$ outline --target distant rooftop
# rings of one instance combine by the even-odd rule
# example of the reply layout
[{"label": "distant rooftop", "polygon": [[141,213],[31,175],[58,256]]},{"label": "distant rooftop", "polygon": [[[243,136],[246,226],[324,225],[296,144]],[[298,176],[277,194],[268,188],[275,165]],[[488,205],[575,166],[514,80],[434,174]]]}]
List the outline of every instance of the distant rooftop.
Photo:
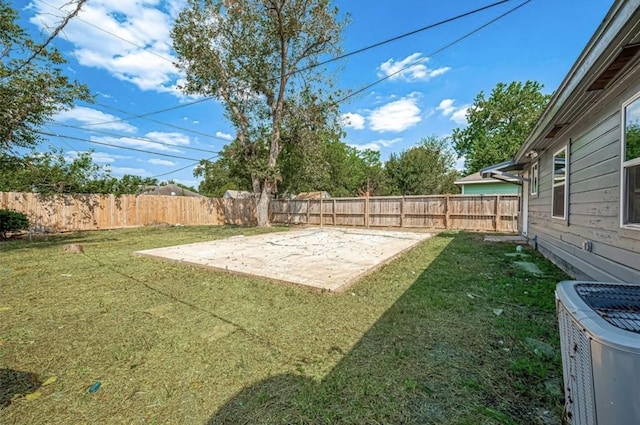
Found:
[{"label": "distant rooftop", "polygon": [[161,186],[150,186],[146,187],[143,194],[148,195],[178,196],[199,197],[204,197],[203,195],[181,187],[177,185],[173,184],[169,184]]}]

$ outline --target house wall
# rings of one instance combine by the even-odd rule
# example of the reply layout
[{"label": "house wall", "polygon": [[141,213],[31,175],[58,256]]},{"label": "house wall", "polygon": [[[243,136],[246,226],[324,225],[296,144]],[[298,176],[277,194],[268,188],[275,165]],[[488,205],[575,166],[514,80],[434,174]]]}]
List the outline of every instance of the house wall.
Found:
[{"label": "house wall", "polygon": [[520,189],[519,190],[519,185],[515,184],[503,183],[479,183],[475,184],[466,184],[462,185],[462,194],[465,195],[488,194],[518,194]]},{"label": "house wall", "polygon": [[[553,261],[577,279],[619,282],[640,282],[640,229],[620,228],[621,104],[640,91],[640,84],[620,88],[602,103],[594,106],[588,115],[574,125],[548,149],[539,156],[539,195],[529,195],[529,237],[532,244]],[[551,207],[553,156],[563,145],[568,145],[569,158],[567,220],[552,218]]]}]

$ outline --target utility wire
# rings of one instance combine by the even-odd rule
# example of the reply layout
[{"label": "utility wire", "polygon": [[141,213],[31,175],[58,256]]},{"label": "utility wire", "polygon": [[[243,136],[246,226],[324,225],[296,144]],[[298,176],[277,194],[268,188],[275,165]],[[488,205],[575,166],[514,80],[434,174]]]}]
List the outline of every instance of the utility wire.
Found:
[{"label": "utility wire", "polygon": [[[463,18],[514,0],[502,0],[485,6],[423,27],[406,33],[383,40],[356,50],[301,69],[292,71],[289,75],[295,74],[358,54],[372,49],[410,36]],[[210,100],[214,99],[214,96],[208,96],[203,98],[164,109],[131,116],[127,118],[86,124],[84,126],[98,125],[118,122],[145,117],[182,108]],[[108,31],[98,27],[79,18],[78,19],[105,32],[125,41],[139,48],[144,49],[144,47],[139,46]],[[38,0],[51,7],[53,7],[42,0]],[[168,60],[167,58],[162,58]]]},{"label": "utility wire", "polygon": [[[457,20],[511,1],[512,0],[503,0],[421,28],[404,34],[399,35],[331,59],[291,72],[293,74],[317,67],[352,56],[415,34]],[[419,64],[449,48],[476,33],[520,8],[533,0],[528,0],[502,14],[450,43],[393,73],[386,76],[340,99],[337,103],[341,103],[358,94],[378,84]],[[193,161],[193,163],[168,172],[153,176],[153,178],[161,177],[178,172],[198,164],[200,160],[173,155],[154,152],[128,147],[121,146],[68,136],[39,132],[44,135],[63,138],[146,153],[156,155]],[[211,96],[160,110],[134,115],[129,118],[86,124],[82,127],[75,127],[81,129],[87,126],[100,125],[124,121],[131,119],[142,118],[161,113],[171,111],[213,99]],[[81,21],[146,51],[147,49],[79,18]],[[196,133],[198,132],[149,119],[160,124]],[[203,136],[215,138],[217,137],[200,132]],[[173,61],[149,51],[149,52],[166,60]],[[130,114],[121,109],[120,112]],[[218,155],[206,159],[211,160]],[[163,143],[144,140],[154,143]],[[226,139],[218,138],[226,141]],[[191,148],[195,150],[201,149]]]},{"label": "utility wire", "polygon": [[321,66],[349,57],[381,46],[416,34],[463,18],[514,0],[502,0],[473,10],[423,27],[394,37],[386,39],[381,41],[333,58],[299,69],[292,71],[287,75],[292,75],[301,72]]},{"label": "utility wire", "polygon": [[478,32],[517,10],[533,0],[527,0],[522,3],[482,25],[451,42],[420,59],[415,61],[400,69],[365,86],[352,93],[349,94],[336,101],[335,104],[339,104],[359,94],[384,81],[409,69],[419,64],[424,62],[430,58],[453,46],[463,40]]},{"label": "utility wire", "polygon": [[[228,143],[230,139],[212,135],[200,131],[194,130],[179,126],[167,123],[147,117],[141,117],[145,120],[158,124],[172,128],[191,133],[203,136],[209,138],[224,141]],[[126,114],[131,116],[135,115],[130,112],[104,104],[96,102],[95,104],[106,109],[115,111]],[[90,124],[95,126],[95,123]],[[85,127],[80,126],[81,129]]]},{"label": "utility wire", "polygon": [[88,129],[78,126],[69,125],[56,122],[52,122],[51,125],[61,126],[66,128],[77,129],[89,132],[102,134],[114,137],[131,139],[134,140],[138,140],[155,144],[173,147],[183,149],[218,154],[220,151],[214,151],[198,148],[186,146],[179,146],[167,143],[156,141],[151,139],[134,136],[125,135],[108,132],[94,129]]},{"label": "utility wire", "polygon": [[186,166],[167,172],[150,177],[152,178],[156,178],[166,176],[181,171],[199,164],[202,161],[209,161],[216,158],[218,156],[216,155],[211,157],[210,157],[190,164]]},{"label": "utility wire", "polygon": [[[174,60],[161,55],[153,51],[148,49],[144,46],[139,45],[112,32],[102,28],[94,24],[79,17],[75,16],[74,20],[82,21],[83,23],[103,32],[142,50],[157,57],[174,64]],[[41,3],[55,10],[60,10],[60,9],[42,0],[37,0]]]},{"label": "utility wire", "polygon": [[93,141],[88,139],[81,138],[53,133],[49,133],[40,131],[36,131],[36,133],[47,136],[61,138],[71,140],[80,141],[93,144],[111,147],[145,153],[154,155],[167,157],[186,160],[199,162],[200,160],[192,158],[169,154],[157,152],[150,151],[142,149],[118,145],[102,142]]},{"label": "utility wire", "polygon": [[[149,177],[149,178],[153,179],[170,175],[187,169],[193,167],[197,165],[203,161],[210,161],[218,157],[219,152],[207,151],[200,149],[193,148],[191,149],[201,150],[204,152],[214,153],[217,154],[188,164],[183,167],[177,168],[174,170],[168,171],[164,173]],[[68,146],[72,151],[78,148],[72,146],[65,140],[66,136],[59,136],[64,144]],[[121,146],[111,145],[107,145],[113,147],[125,149],[129,149],[133,150],[133,148],[128,148]],[[97,143],[85,139],[73,138],[75,140],[82,140],[89,143]],[[155,155],[158,153],[154,152],[147,151],[147,152]],[[137,151],[141,151],[141,149],[136,149]],[[157,154],[160,155],[167,156],[169,155]],[[50,127],[49,130],[54,131]],[[159,142],[152,142],[155,143],[161,143]],[[45,132],[40,134],[46,134]],[[106,144],[105,142],[100,144]],[[55,122],[51,124],[56,124]],[[167,144],[166,142],[162,144]],[[168,146],[173,146],[172,144]]]},{"label": "utility wire", "polygon": [[209,100],[214,99],[214,97],[206,97],[198,100],[177,105],[167,108],[142,114],[134,115],[130,117],[126,118],[112,120],[93,123],[84,124],[84,126],[91,126],[107,124],[120,122],[125,121],[132,119],[142,118],[161,113],[176,110],[184,107],[189,106]]}]

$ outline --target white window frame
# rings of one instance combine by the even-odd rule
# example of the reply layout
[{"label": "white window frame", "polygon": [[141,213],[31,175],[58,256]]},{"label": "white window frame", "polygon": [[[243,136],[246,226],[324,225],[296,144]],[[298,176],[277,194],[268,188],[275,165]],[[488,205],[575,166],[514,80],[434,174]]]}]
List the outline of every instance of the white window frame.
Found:
[{"label": "white window frame", "polygon": [[[568,202],[568,184],[569,166],[568,149],[568,145],[564,145],[563,147],[559,149],[553,154],[552,158],[551,189],[551,215],[553,219],[566,220],[567,216]],[[555,184],[555,157],[564,152],[565,163],[564,178],[563,183],[559,184]],[[564,201],[563,216],[558,216],[554,215],[555,206],[554,204],[555,196],[555,192],[556,188],[564,185]]]},{"label": "white window frame", "polygon": [[539,161],[537,161],[532,165],[531,169],[530,188],[530,194],[534,196],[537,196],[539,191]]},{"label": "white window frame", "polygon": [[640,92],[622,104],[621,111],[621,148],[620,187],[620,226],[623,228],[640,230],[640,223],[627,223],[627,206],[626,179],[625,177],[627,168],[640,165],[640,157],[626,161],[626,110],[628,106],[637,101],[640,100]]}]

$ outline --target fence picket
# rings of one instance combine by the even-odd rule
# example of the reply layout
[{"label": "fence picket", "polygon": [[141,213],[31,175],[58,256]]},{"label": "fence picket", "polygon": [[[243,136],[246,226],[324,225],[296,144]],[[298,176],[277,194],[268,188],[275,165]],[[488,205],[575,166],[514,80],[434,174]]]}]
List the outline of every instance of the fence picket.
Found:
[{"label": "fence picket", "polygon": [[[454,229],[480,231],[517,232],[519,195],[470,196],[466,195],[434,195],[426,196],[352,198],[334,198],[327,202],[320,200],[295,201],[289,200],[272,200],[269,205],[271,222],[275,224],[291,224],[324,225],[339,226],[392,227],[419,227],[437,229]],[[0,192],[0,208],[25,212],[36,230],[63,231],[110,229],[147,225],[156,223],[202,225],[221,225],[225,224],[248,225],[257,224],[255,199],[238,200],[150,195],[59,195],[45,196],[33,193]]]}]

